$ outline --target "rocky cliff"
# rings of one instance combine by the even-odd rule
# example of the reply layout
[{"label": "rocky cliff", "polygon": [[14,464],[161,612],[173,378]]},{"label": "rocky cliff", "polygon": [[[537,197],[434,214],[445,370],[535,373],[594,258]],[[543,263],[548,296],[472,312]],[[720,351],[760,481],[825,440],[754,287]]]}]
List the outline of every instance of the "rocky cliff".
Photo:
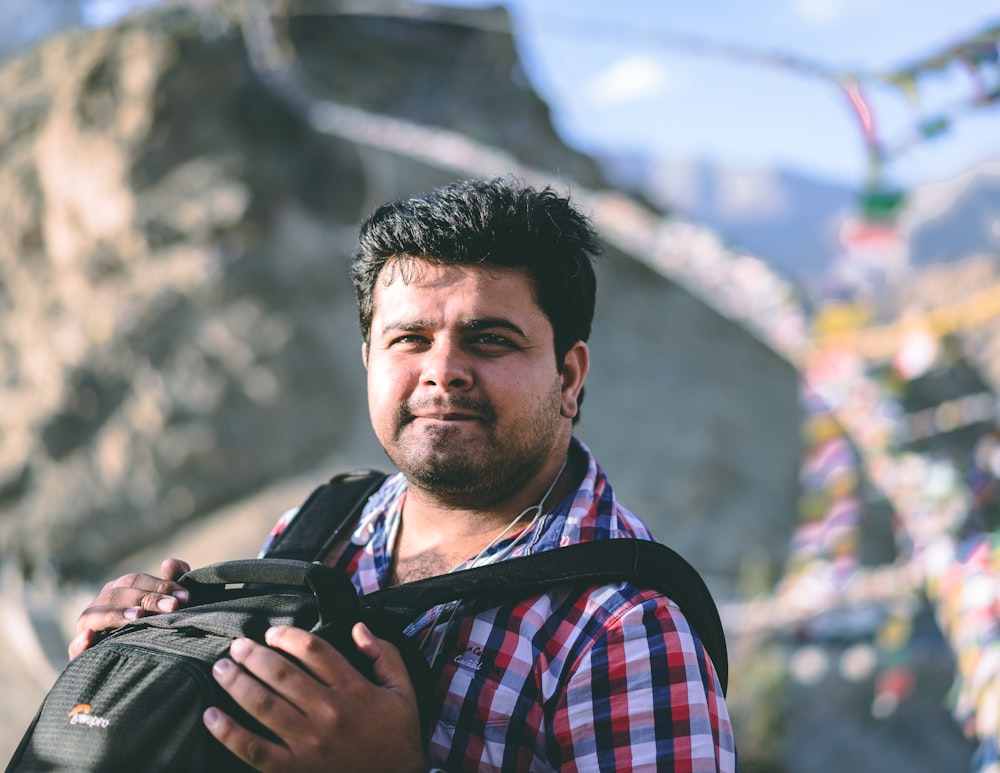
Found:
[{"label": "rocky cliff", "polygon": [[[316,130],[287,90],[262,76],[249,57],[240,18],[167,9],[107,30],[65,35],[9,63],[0,74],[3,105],[0,183],[6,222],[0,240],[0,404],[5,428],[0,444],[0,528],[6,552],[30,571],[44,568],[60,577],[98,576],[113,559],[265,484],[334,456],[361,464],[384,463],[367,427],[354,307],[346,269],[359,219],[371,206],[454,178],[460,159],[448,169]],[[594,338],[595,371],[581,432],[598,451],[628,501],[680,549],[694,549],[707,572],[732,579],[748,545],[781,562],[781,531],[793,518],[798,411],[793,371],[783,360],[667,280],[613,249],[602,264],[601,308]],[[292,13],[285,32],[297,72],[311,97],[426,126],[445,126],[552,174],[553,184],[602,186],[595,164],[559,142],[542,101],[528,88],[500,12],[479,12],[474,26],[425,18],[318,13]]]}]

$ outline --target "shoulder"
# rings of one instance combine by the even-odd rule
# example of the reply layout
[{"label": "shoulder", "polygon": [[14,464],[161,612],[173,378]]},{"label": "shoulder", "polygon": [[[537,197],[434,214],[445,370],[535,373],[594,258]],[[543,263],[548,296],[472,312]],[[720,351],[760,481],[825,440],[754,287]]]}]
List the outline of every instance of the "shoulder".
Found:
[{"label": "shoulder", "polygon": [[[581,769],[597,769],[601,751],[629,746],[630,769],[733,770],[735,765],[733,741],[722,681],[703,644],[680,609],[662,593],[625,583],[587,589],[580,598],[583,603],[598,604],[605,612],[599,624],[580,634],[559,673],[543,673],[542,685],[555,684],[555,689],[545,695],[555,735],[571,747]],[[656,739],[655,743],[636,746],[627,740],[638,737]],[[629,733],[620,740],[613,730],[628,727]]]},{"label": "shoulder", "polygon": [[638,586],[627,582],[619,585],[603,586],[587,593],[591,603],[599,602],[607,612],[600,629],[588,642],[590,648],[604,651],[620,650],[624,660],[641,660],[666,661],[679,654],[688,655],[696,660],[704,655],[704,647],[699,636],[682,610],[667,596],[660,591]]},{"label": "shoulder", "polygon": [[[725,676],[718,669],[698,632],[681,609],[662,592],[626,583],[590,588],[582,594],[578,602],[595,611],[593,625],[580,630],[568,655],[564,683],[570,692],[576,686],[608,683],[627,674],[643,674],[664,689],[681,684],[687,685],[685,692],[701,702],[722,698],[725,692]],[[579,620],[588,619],[585,612]]]},{"label": "shoulder", "polygon": [[627,648],[629,657],[645,657],[675,651],[697,652],[703,649],[700,640],[680,608],[662,592],[628,582],[611,582],[585,587],[557,587],[533,598],[523,600],[509,607],[508,625],[514,622],[522,637],[526,636],[533,641],[533,649],[540,655],[539,666],[543,667],[546,660],[570,665],[590,656],[596,650]]},{"label": "shoulder", "polygon": [[[627,647],[630,653],[638,656],[665,657],[670,653],[685,652],[703,660],[710,652],[713,659],[718,657],[724,684],[727,671],[724,638],[714,600],[697,571],[674,551],[649,539],[594,539],[575,546],[567,546],[559,561],[552,561],[568,576],[572,575],[582,582],[554,587],[540,597],[528,600],[527,605],[538,618],[548,618],[549,635],[565,645],[561,658],[575,659],[583,656],[591,648]],[[583,571],[578,570],[578,565],[588,567]]]},{"label": "shoulder", "polygon": [[676,603],[661,591],[641,584],[626,581],[605,583],[584,588],[555,588],[546,594],[547,603],[551,603],[554,611],[561,612],[560,617],[590,621],[587,632],[591,641],[605,637],[619,635],[625,629],[637,623],[651,635],[660,637],[666,634],[695,635],[684,614]]}]

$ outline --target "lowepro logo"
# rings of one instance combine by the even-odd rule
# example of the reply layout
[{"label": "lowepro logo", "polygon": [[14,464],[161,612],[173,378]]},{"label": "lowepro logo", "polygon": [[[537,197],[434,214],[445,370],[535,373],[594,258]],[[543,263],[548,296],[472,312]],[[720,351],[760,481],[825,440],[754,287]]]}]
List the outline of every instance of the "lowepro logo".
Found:
[{"label": "lowepro logo", "polygon": [[104,717],[93,714],[91,705],[86,703],[76,705],[68,714],[70,725],[82,724],[91,727],[96,727],[107,728],[110,724],[110,720]]}]

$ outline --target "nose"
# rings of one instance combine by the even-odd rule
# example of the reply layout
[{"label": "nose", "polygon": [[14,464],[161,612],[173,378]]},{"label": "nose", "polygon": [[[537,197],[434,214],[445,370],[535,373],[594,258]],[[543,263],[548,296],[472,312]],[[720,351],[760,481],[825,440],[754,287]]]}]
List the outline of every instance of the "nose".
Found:
[{"label": "nose", "polygon": [[421,382],[426,387],[435,387],[449,391],[453,391],[465,389],[472,385],[474,379],[470,360],[462,351],[460,346],[449,341],[439,340],[425,353],[422,363]]}]

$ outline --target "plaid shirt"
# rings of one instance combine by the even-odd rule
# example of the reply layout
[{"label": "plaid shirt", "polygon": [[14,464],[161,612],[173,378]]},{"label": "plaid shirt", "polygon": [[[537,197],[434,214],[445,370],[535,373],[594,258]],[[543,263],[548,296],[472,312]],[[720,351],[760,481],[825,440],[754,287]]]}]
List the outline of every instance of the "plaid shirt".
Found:
[{"label": "plaid shirt", "polygon": [[[656,770],[690,773],[737,771],[735,743],[726,706],[714,669],[702,645],[676,606],[661,594],[623,583],[570,591],[563,589],[500,606],[452,603],[431,609],[407,628],[432,664],[440,710],[427,753],[434,765],[449,771],[623,771]],[[517,543],[509,558],[585,541],[627,537],[653,539],[644,523],[617,504],[608,481],[587,448],[575,439],[576,451],[587,456],[587,473],[577,492],[519,534],[493,546],[491,553]],[[347,571],[362,594],[378,590],[389,574],[391,552],[407,485],[402,475],[395,475],[372,497],[336,565]]]}]

